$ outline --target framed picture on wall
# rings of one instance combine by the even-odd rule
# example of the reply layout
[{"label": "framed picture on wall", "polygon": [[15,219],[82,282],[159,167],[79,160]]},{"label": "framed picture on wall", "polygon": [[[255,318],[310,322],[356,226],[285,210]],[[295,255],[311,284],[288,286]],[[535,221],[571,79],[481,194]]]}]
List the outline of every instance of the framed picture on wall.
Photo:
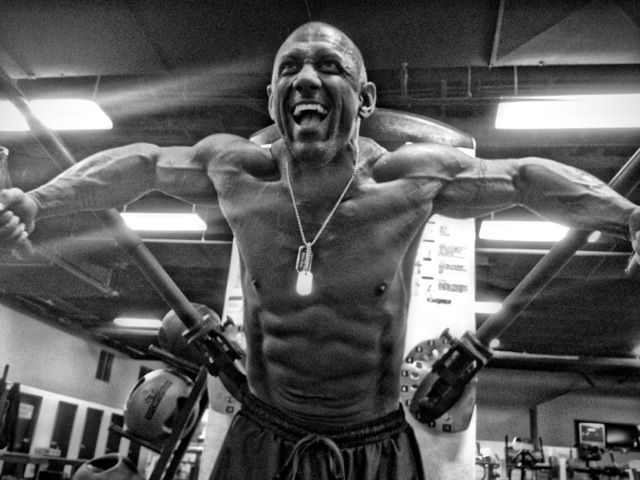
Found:
[{"label": "framed picture on wall", "polygon": [[604,423],[580,421],[576,421],[576,436],[578,445],[583,444],[590,445],[602,448],[605,448],[606,444],[606,428]]}]

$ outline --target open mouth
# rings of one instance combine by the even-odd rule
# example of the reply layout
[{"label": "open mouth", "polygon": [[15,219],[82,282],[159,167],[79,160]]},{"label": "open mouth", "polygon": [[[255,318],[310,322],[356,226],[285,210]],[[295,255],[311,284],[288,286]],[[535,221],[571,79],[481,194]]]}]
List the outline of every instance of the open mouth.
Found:
[{"label": "open mouth", "polygon": [[292,113],[294,121],[299,125],[305,127],[312,127],[318,124],[324,120],[328,113],[327,109],[322,105],[315,103],[303,103],[295,106]]}]

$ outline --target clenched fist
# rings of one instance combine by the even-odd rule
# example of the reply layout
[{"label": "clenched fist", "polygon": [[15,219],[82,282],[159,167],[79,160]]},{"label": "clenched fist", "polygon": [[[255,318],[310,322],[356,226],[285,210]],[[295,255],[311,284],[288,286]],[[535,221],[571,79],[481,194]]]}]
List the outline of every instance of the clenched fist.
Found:
[{"label": "clenched fist", "polygon": [[17,188],[11,188],[0,191],[0,249],[21,249],[29,246],[28,237],[35,227],[35,221],[38,210],[38,204],[32,197],[21,190]]}]

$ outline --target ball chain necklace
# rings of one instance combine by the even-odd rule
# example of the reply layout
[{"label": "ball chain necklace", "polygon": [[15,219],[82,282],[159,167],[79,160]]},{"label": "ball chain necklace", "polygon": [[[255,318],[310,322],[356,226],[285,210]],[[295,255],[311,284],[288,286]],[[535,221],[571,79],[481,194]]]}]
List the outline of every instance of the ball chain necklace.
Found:
[{"label": "ball chain necklace", "polygon": [[313,283],[313,276],[311,269],[313,255],[312,248],[327,226],[353,182],[355,178],[360,158],[360,150],[356,141],[353,172],[337,201],[331,210],[313,239],[309,242],[306,238],[302,224],[301,218],[297,207],[294,192],[289,173],[288,158],[285,162],[285,173],[289,191],[298,227],[303,244],[299,247],[296,262],[296,270],[298,274],[296,286],[296,291],[300,296],[305,296],[311,294]]}]

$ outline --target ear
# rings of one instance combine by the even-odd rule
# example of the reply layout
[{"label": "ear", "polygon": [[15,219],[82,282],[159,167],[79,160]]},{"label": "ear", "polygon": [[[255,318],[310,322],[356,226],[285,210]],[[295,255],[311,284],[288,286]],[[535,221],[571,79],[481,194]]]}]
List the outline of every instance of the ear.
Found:
[{"label": "ear", "polygon": [[275,122],[275,117],[273,109],[274,108],[273,101],[272,91],[272,86],[270,83],[268,86],[267,84],[268,105],[268,110],[270,118]]},{"label": "ear", "polygon": [[362,85],[360,93],[360,105],[358,113],[360,118],[367,118],[374,112],[376,103],[377,95],[376,87],[374,83],[370,82],[367,82]]}]

